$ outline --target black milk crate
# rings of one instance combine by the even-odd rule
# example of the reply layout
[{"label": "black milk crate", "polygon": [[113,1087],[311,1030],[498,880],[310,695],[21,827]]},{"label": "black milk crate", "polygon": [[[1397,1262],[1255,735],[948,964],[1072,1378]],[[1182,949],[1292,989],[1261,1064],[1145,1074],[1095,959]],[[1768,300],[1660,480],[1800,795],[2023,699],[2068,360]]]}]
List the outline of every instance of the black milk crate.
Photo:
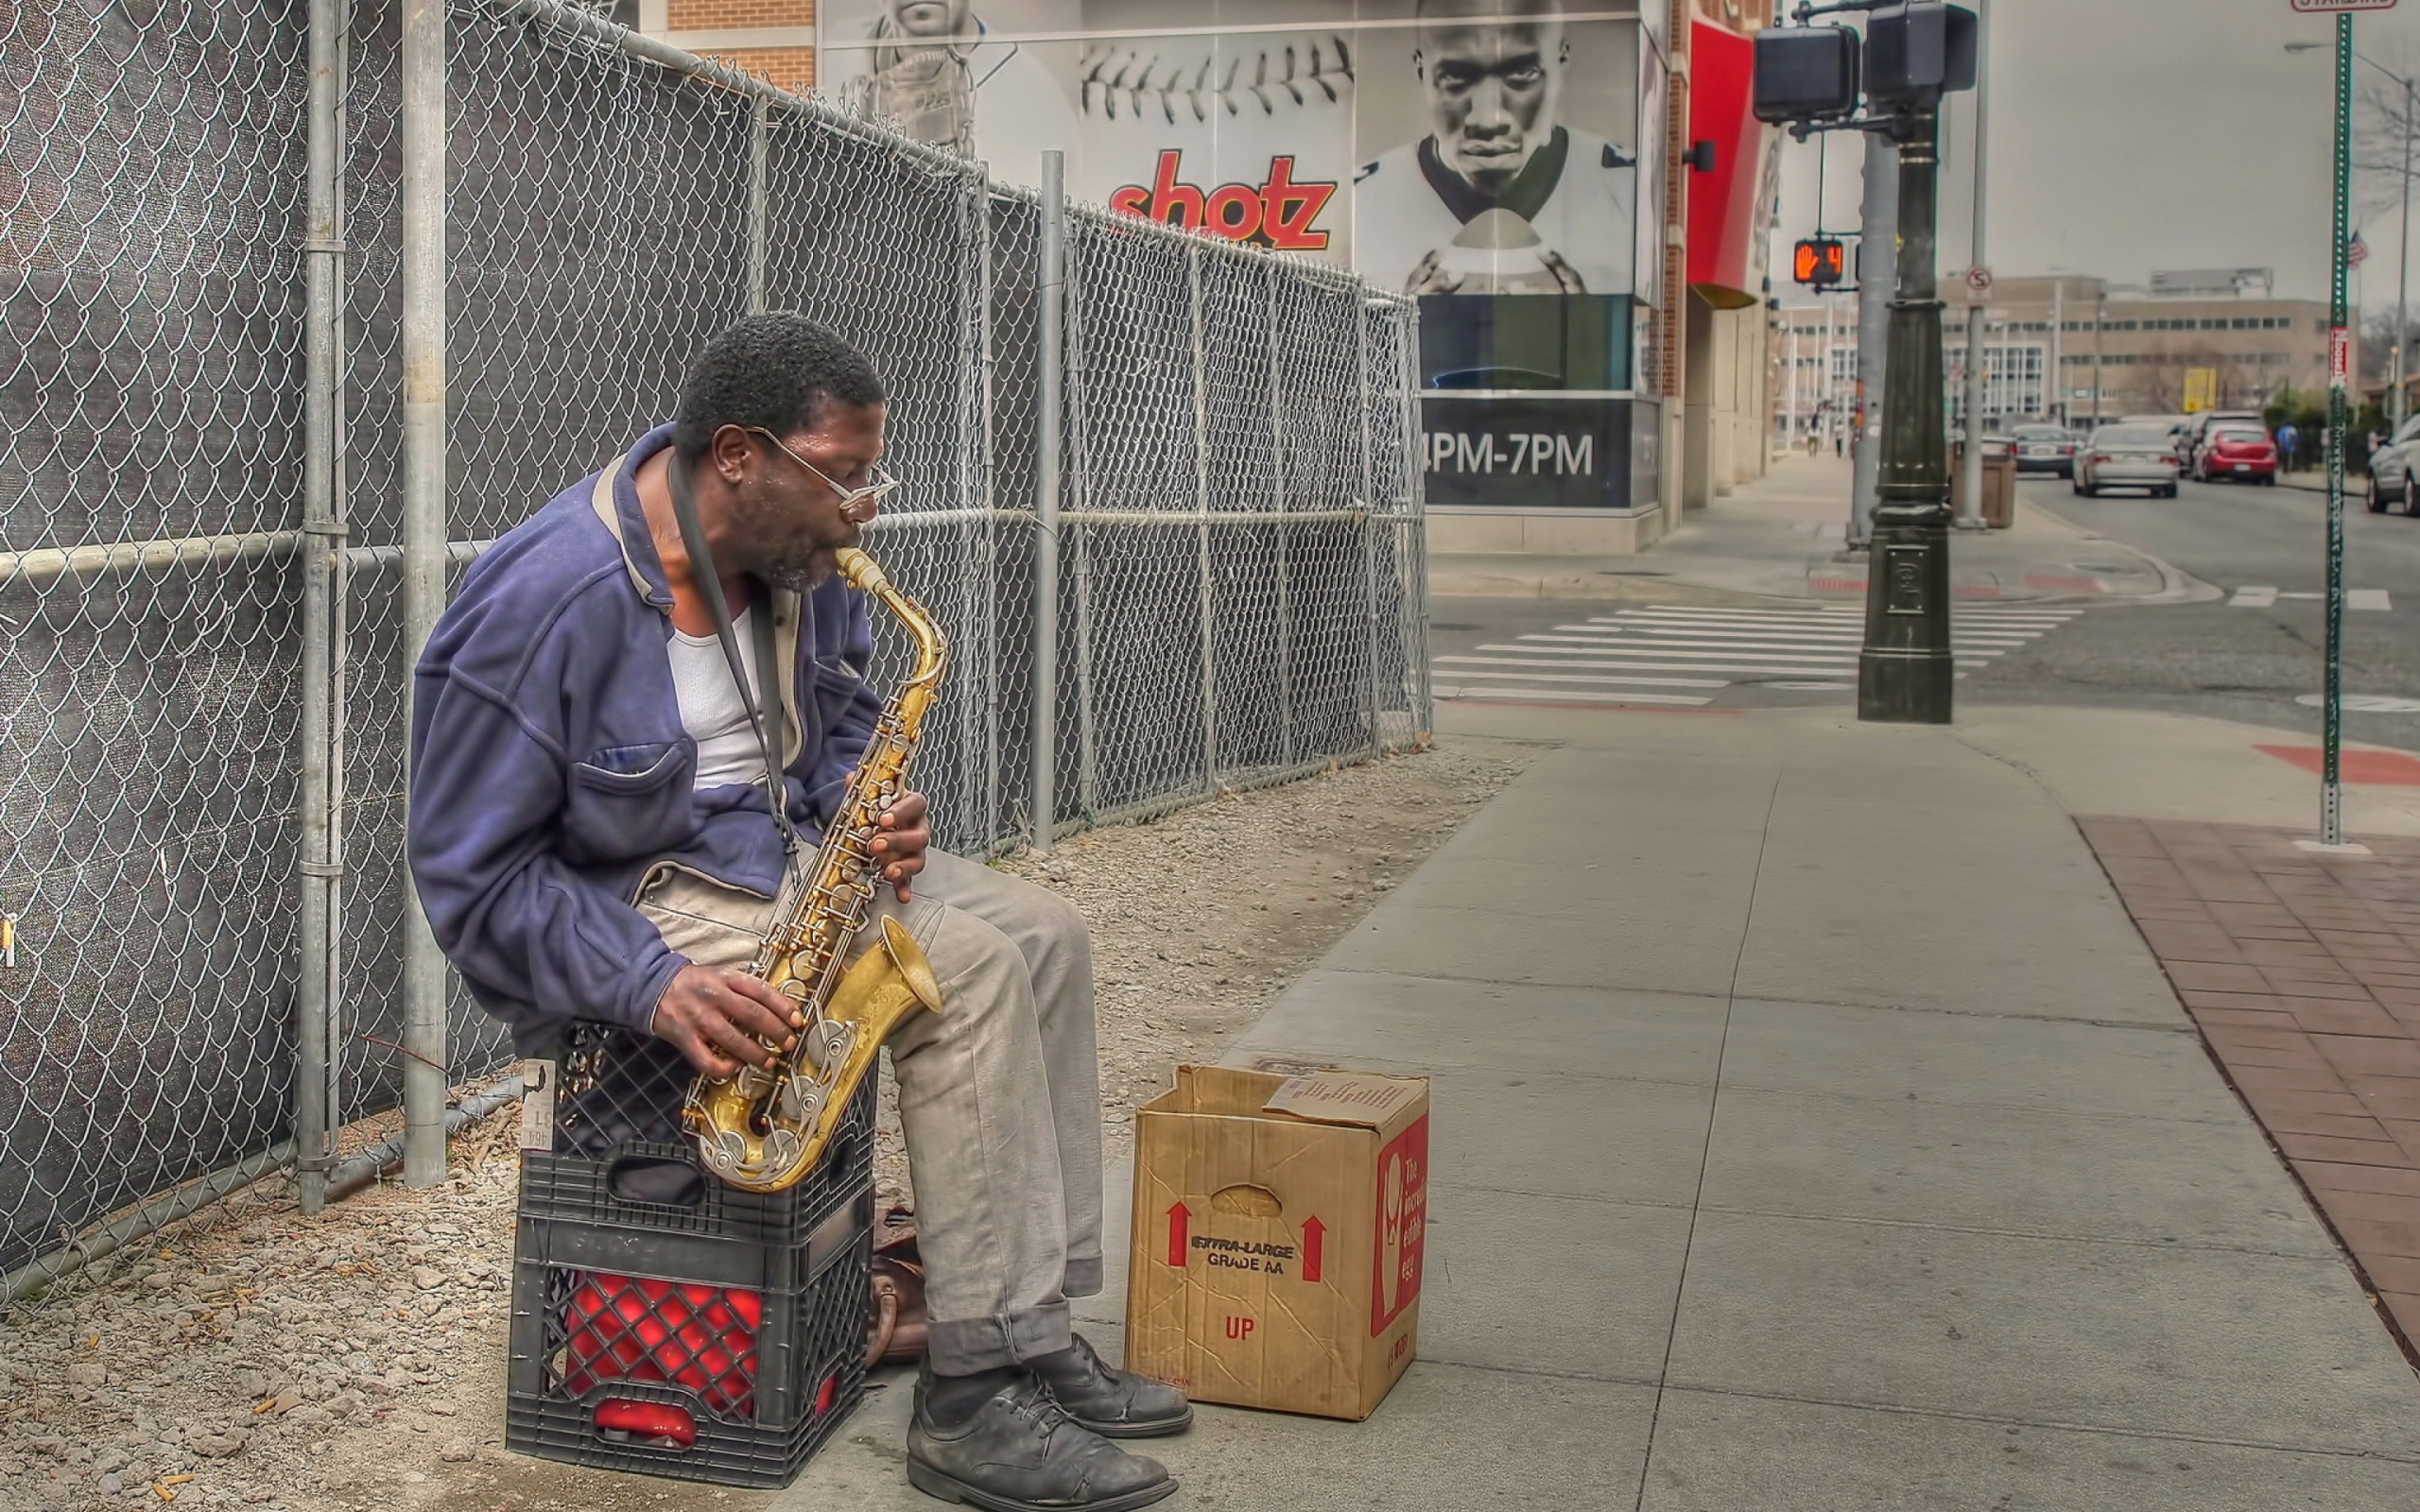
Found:
[{"label": "black milk crate", "polygon": [[818,1167],[786,1191],[761,1194],[728,1186],[705,1173],[681,1129],[680,1112],[695,1073],[669,1043],[626,1031],[585,1025],[566,1056],[558,1093],[553,1153],[523,1153],[519,1210],[524,1217],[638,1224],[656,1229],[795,1246],[871,1183],[876,1105],[875,1078],[869,1074],[855,1094]]},{"label": "black milk crate", "polygon": [[583,1025],[567,1052],[558,1092],[554,1152],[524,1152],[515,1257],[507,1447],[540,1457],[728,1486],[785,1486],[862,1397],[873,1211],[872,1159],[876,1087],[866,1079],[818,1169],[787,1192],[759,1194],[726,1186],[701,1170],[678,1124],[692,1073],[670,1045],[624,1031]]},{"label": "black milk crate", "polygon": [[581,1223],[526,1216],[519,1220],[515,1260],[506,1442],[516,1452],[587,1466],[738,1486],[786,1486],[862,1399],[874,1202],[870,1185],[800,1246],[773,1246],[609,1223]]}]

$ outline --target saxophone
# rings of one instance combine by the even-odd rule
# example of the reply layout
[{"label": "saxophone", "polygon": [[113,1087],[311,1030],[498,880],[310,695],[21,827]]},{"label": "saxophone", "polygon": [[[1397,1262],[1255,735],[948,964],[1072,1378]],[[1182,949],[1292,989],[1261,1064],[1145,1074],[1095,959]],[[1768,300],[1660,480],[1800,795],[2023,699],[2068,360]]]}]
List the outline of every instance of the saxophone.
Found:
[{"label": "saxophone", "polygon": [[687,1098],[683,1118],[707,1170],[730,1185],[755,1192],[785,1191],[814,1168],[889,1035],[916,1008],[942,1009],[941,990],[920,946],[894,919],[884,917],[880,938],[852,966],[845,965],[849,946],[865,921],[880,877],[870,850],[885,807],[904,789],[907,771],[946,664],[947,643],[926,610],[893,587],[873,558],[858,549],[838,552],[839,572],[904,622],[916,646],[914,666],[885,707],[827,831],[811,872],[787,879],[769,930],[750,970],[799,1006],[807,1021],[794,1046],[767,1068],[745,1066],[727,1081],[698,1077]]}]

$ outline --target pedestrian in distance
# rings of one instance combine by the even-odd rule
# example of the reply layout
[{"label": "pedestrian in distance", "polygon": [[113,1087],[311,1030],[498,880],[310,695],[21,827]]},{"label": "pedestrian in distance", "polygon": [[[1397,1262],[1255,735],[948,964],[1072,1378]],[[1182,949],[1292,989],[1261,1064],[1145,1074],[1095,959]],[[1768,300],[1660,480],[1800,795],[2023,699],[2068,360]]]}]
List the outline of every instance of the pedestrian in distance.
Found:
[{"label": "pedestrian in distance", "polygon": [[2292,471],[2296,464],[2296,453],[2300,438],[2299,429],[2289,420],[2279,425],[2274,436],[2275,444],[2280,456],[2282,471]]}]

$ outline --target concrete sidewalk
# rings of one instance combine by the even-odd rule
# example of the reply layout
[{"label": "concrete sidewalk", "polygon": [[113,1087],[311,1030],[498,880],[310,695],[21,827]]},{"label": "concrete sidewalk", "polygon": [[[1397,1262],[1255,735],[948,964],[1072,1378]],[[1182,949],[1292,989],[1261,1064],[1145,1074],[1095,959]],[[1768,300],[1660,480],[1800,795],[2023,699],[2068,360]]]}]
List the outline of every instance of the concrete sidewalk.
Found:
[{"label": "concrete sidewalk", "polygon": [[[1856,600],[1865,592],[1865,561],[1841,559],[1852,475],[1845,460],[1792,455],[1775,462],[1772,472],[1687,517],[1682,528],[1635,557],[1578,558],[1491,553],[1433,553],[1430,559],[1431,591],[1442,596],[1648,600],[1694,598]],[[1953,590],[1962,600],[2189,601],[2219,596],[2216,591],[2149,555],[2082,529],[2020,498],[2012,527],[1952,537]]]},{"label": "concrete sidewalk", "polygon": [[[1155,1447],[1186,1485],[1170,1507],[1882,1508],[2377,1509],[2413,1504],[2420,1483],[2420,1385],[2312,1210],[2219,1074],[2073,823],[2078,812],[2289,824],[2309,805],[2307,776],[2252,747],[2269,732],[2166,715],[1992,709],[1954,730],[1863,727],[1827,711],[1692,716],[1456,707],[1446,734],[1542,743],[1531,766],[1278,1002],[1230,1059],[1423,1071],[1436,1078],[1430,1251],[1419,1363],[1366,1425],[1205,1408],[1191,1435]],[[908,1383],[895,1375],[777,1508],[926,1507],[899,1470]],[[2420,790],[2355,790],[2352,829],[2420,833]],[[1123,1275],[1081,1310],[1088,1333],[1115,1349]],[[1115,1234],[1127,1212],[1124,1172],[1112,1175]]]}]

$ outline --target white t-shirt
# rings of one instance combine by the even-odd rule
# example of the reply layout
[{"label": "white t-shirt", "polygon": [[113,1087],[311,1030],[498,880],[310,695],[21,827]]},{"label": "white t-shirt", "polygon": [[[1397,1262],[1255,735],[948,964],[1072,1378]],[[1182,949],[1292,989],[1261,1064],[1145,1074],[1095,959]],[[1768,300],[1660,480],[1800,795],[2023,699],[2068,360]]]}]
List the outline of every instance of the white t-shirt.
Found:
[{"label": "white t-shirt", "polygon": [[[724,785],[762,782],[765,774],[764,754],[717,635],[692,636],[675,627],[666,646],[683,726],[700,750],[693,787],[700,790]],[[761,696],[761,676],[750,629],[752,610],[741,611],[733,624],[752,697]]]},{"label": "white t-shirt", "polygon": [[[1582,130],[1564,129],[1563,163],[1538,203],[1520,206],[1539,246],[1555,251],[1583,283],[1585,293],[1621,296],[1633,292],[1634,218],[1636,169],[1630,157],[1606,140]],[[1389,289],[1404,290],[1415,267],[1431,252],[1439,252],[1451,266],[1465,262],[1499,265],[1508,277],[1538,266],[1534,250],[1495,254],[1455,247],[1469,224],[1430,181],[1422,163],[1423,139],[1385,154],[1358,170],[1354,200],[1355,266],[1368,280]]]}]

